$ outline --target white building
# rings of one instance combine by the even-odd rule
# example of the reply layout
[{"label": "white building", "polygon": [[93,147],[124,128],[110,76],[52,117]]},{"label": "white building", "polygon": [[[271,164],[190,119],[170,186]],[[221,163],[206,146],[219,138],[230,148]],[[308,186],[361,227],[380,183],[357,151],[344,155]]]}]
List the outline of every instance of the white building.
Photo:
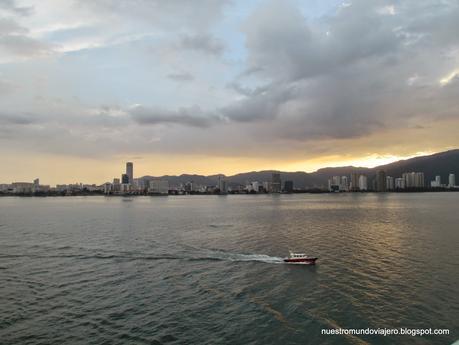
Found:
[{"label": "white building", "polygon": [[431,187],[441,187],[441,176],[437,175],[435,178],[435,180],[431,181]]},{"label": "white building", "polygon": [[367,176],[363,175],[360,175],[359,178],[358,182],[359,184],[359,189],[362,190],[366,191],[368,188],[368,181]]},{"label": "white building", "polygon": [[404,189],[405,187],[405,179],[403,178],[395,178],[395,188],[398,189]]},{"label": "white building", "polygon": [[449,174],[449,181],[448,185],[450,189],[451,188],[455,187],[455,174]]},{"label": "white building", "polygon": [[401,178],[405,179],[405,188],[421,188],[425,186],[424,177],[424,173],[422,172],[411,172],[407,173],[403,173]]}]

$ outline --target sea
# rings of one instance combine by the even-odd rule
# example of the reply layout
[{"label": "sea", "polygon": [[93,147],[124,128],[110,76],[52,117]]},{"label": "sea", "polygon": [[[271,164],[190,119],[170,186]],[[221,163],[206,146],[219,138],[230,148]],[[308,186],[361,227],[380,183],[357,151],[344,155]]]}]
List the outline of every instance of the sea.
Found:
[{"label": "sea", "polygon": [[[367,344],[451,344],[459,339],[459,193],[343,193],[327,194],[252,195],[141,197],[0,197],[0,344],[9,344]],[[316,266],[290,265],[282,262],[291,250],[318,257]],[[409,334],[368,334],[394,330],[413,332]],[[444,334],[411,335],[415,332],[430,330]]]}]

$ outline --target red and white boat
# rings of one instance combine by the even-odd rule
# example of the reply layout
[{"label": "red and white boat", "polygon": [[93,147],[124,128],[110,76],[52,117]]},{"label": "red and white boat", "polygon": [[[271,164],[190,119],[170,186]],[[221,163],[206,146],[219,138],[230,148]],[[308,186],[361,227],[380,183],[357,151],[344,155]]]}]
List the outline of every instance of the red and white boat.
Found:
[{"label": "red and white boat", "polygon": [[284,262],[291,264],[298,264],[311,265],[315,265],[315,263],[318,258],[316,257],[310,257],[303,253],[296,253],[290,252],[290,256],[286,258],[283,259]]}]

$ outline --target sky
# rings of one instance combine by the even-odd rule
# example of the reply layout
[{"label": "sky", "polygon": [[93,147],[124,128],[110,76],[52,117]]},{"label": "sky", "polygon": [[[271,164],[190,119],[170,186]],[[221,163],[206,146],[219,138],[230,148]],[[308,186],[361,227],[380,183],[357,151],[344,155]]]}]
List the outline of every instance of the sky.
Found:
[{"label": "sky", "polygon": [[249,1],[183,0],[0,0],[0,182],[29,181],[37,177],[49,184],[77,182],[103,183],[121,175],[126,161],[133,161],[135,175],[236,173],[256,170],[311,171],[328,166],[353,165],[370,167],[401,159],[459,147],[459,2],[455,0],[334,1],[258,0]]}]

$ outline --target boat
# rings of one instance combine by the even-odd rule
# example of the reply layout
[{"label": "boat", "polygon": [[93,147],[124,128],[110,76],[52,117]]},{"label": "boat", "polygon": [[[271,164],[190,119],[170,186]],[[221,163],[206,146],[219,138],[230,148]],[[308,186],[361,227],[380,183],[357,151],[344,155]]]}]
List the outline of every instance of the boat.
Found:
[{"label": "boat", "polygon": [[315,265],[315,263],[318,258],[316,257],[310,257],[303,253],[298,253],[290,252],[290,256],[283,259],[284,262],[291,264],[298,264],[311,265]]}]

